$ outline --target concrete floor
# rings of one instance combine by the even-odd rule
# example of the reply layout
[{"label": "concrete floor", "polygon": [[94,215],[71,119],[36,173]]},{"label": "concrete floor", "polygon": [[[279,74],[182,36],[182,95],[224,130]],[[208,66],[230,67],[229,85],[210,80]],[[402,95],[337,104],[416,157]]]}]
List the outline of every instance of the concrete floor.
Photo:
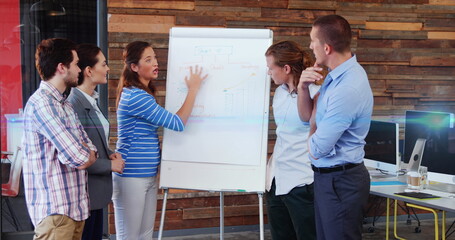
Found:
[{"label": "concrete floor", "polygon": [[[397,222],[398,228],[397,235],[403,238],[413,240],[426,240],[435,239],[434,226],[434,222],[430,218],[425,220],[421,220],[421,232],[416,234],[415,229],[417,226],[417,221],[413,220],[410,225],[407,225],[405,220]],[[259,227],[257,227],[257,230],[250,229],[245,231],[227,232],[223,235],[225,240],[256,240],[260,238]],[[371,223],[364,224],[364,232],[361,239],[368,240],[374,240],[385,239],[385,222],[379,222],[375,224],[374,232],[368,232]],[[169,237],[163,237],[162,240],[217,240],[221,238],[219,233],[194,234],[192,232],[191,235],[185,235]],[[271,240],[270,229],[265,229],[264,240]],[[448,228],[455,218],[451,218],[446,220],[446,228]],[[391,222],[390,227],[390,239],[395,239],[393,236],[393,225]],[[447,240],[455,240],[455,233],[447,238]],[[166,232],[163,235],[165,236]],[[441,239],[440,235],[439,239]]]}]

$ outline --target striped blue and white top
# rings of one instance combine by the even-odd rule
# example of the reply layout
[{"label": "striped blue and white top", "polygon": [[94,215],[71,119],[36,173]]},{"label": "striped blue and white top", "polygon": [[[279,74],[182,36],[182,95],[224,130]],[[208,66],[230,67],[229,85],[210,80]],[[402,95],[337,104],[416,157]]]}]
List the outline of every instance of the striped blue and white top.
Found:
[{"label": "striped blue and white top", "polygon": [[135,87],[123,88],[117,112],[118,128],[118,139],[116,149],[122,156],[125,161],[125,166],[123,174],[116,174],[123,177],[147,177],[156,176],[161,158],[159,140],[157,130],[160,126],[177,131],[184,131],[184,124],[178,115],[170,113],[159,105],[156,101],[154,97],[143,90]]}]

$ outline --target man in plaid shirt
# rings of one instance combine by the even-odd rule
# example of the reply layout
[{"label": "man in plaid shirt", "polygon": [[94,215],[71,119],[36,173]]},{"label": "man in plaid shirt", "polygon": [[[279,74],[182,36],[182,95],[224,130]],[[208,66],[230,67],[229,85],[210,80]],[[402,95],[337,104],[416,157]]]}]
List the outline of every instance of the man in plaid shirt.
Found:
[{"label": "man in plaid shirt", "polygon": [[87,174],[85,169],[94,163],[96,159],[96,149],[84,131],[71,105],[66,100],[64,93],[67,88],[77,86],[77,77],[80,70],[77,65],[78,57],[75,50],[76,46],[72,41],[65,39],[48,39],[43,41],[38,45],[36,53],[36,66],[42,79],[39,89],[29,98],[24,111],[24,132],[23,141],[24,161],[23,172],[26,200],[29,213],[35,228],[35,234],[34,239],[81,239],[84,221],[89,217],[89,204],[87,186]]}]

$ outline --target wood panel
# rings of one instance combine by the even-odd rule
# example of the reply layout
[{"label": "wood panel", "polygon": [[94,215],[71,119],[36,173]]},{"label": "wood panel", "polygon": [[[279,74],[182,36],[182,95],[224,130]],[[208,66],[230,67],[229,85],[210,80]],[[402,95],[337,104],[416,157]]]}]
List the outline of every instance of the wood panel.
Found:
[{"label": "wood panel", "polygon": [[204,16],[216,16],[231,17],[235,16],[236,17],[260,17],[261,13],[261,9],[258,7],[247,7],[239,6],[235,7],[231,6],[224,7],[223,5],[222,7],[216,6],[196,6],[195,10],[199,15]]},{"label": "wood panel", "polygon": [[169,33],[170,28],[175,26],[175,16],[150,16],[130,15],[112,14],[108,19],[108,32],[118,32],[141,33]]},{"label": "wood panel", "polygon": [[371,3],[388,4],[386,3],[393,4],[423,4],[428,3],[428,0],[339,0],[339,2],[352,2],[367,3]]},{"label": "wood panel", "polygon": [[[370,74],[382,74],[387,75],[385,74],[402,75],[415,75],[413,74],[422,75],[436,75],[440,76],[455,75],[455,68],[441,67],[433,67],[429,68],[428,65],[424,66],[425,65],[415,66],[410,66],[409,63],[405,66],[389,65],[383,65],[378,63],[374,65],[364,66],[365,70]],[[447,57],[447,55],[440,55],[443,57]],[[441,82],[437,84],[444,84]]]},{"label": "wood panel", "polygon": [[288,0],[221,0],[221,4],[224,6],[236,6],[255,7],[278,8],[287,8],[288,4]]},{"label": "wood panel", "polygon": [[427,39],[427,33],[424,31],[402,31],[380,30],[359,30],[359,38],[374,39]]},{"label": "wood panel", "polygon": [[370,22],[366,21],[365,28],[371,30],[393,30],[414,31],[418,31],[422,29],[423,25],[422,23],[418,23],[400,22]]},{"label": "wood panel", "polygon": [[371,48],[357,48],[356,51],[355,51],[359,61],[364,62],[362,61],[387,62],[409,62],[410,59],[412,55],[411,53],[407,51],[403,51],[399,49],[385,49],[377,48],[379,49]]},{"label": "wood panel", "polygon": [[368,74],[369,80],[385,79],[386,80],[415,80],[415,82],[411,84],[417,84],[417,80],[424,81],[444,81],[442,80],[451,81],[455,81],[455,78],[452,76],[438,76],[418,75],[400,75],[398,74],[394,75],[374,74]]},{"label": "wood panel", "polygon": [[295,19],[300,21],[303,22],[311,24],[317,17],[332,14],[332,12],[328,11],[305,10],[301,9],[296,10],[280,9],[266,8],[262,8],[261,15],[261,17],[272,18],[278,19],[282,16],[286,14],[287,15],[286,19],[290,20]]},{"label": "wood panel", "polygon": [[380,21],[380,19],[387,19],[387,21],[400,21],[405,22],[410,21],[415,22],[422,19],[419,15],[418,13],[412,12],[403,12],[399,14],[394,13],[396,12],[379,11],[373,10],[369,11],[367,15],[366,13],[362,11],[358,11],[355,9],[337,9],[336,14],[338,14],[346,17],[350,17],[354,16],[365,19],[366,20],[376,21]]},{"label": "wood panel", "polygon": [[[339,9],[345,11],[349,11],[368,12],[372,11],[373,12],[378,12],[399,13],[412,13],[416,11],[418,5],[414,4],[389,4],[371,3],[367,3],[345,2],[338,2],[337,7]],[[364,14],[367,15],[369,14]]]},{"label": "wood panel", "polygon": [[176,16],[176,25],[180,25],[189,26],[187,25],[196,26],[225,26],[226,24],[226,20],[224,17],[208,16]]},{"label": "wood panel", "polygon": [[328,10],[332,10],[336,9],[337,3],[336,1],[322,1],[294,0],[289,0],[289,3],[288,8],[291,9],[311,9]]},{"label": "wood panel", "polygon": [[275,18],[254,18],[232,17],[226,17],[227,23],[227,27],[235,27],[237,26],[241,28],[254,28],[277,27],[311,27],[311,23],[304,21],[289,19],[285,21],[280,21],[279,19]]},{"label": "wood panel", "polygon": [[[110,32],[108,38],[113,41],[109,41],[109,48],[119,48],[123,49],[129,42],[138,41],[147,41],[151,44],[153,48],[168,48],[169,40],[169,33],[142,33],[122,32]],[[121,58],[117,59],[112,60],[121,60]]]},{"label": "wood panel", "polygon": [[200,6],[222,6],[222,2],[219,0],[195,0],[195,5]]},{"label": "wood panel", "polygon": [[[408,48],[410,49],[415,48],[419,49],[438,48],[454,48],[455,43],[453,40],[452,42],[443,40],[439,40],[417,39],[418,40],[412,39],[396,39],[392,40],[388,39],[357,39],[357,47],[370,48]],[[436,50],[431,50],[434,51]]]},{"label": "wood panel", "polygon": [[455,40],[455,32],[428,32],[428,39],[446,39]]},{"label": "wood panel", "polygon": [[455,23],[454,19],[434,19],[430,18],[425,20],[424,29],[424,30],[431,31],[429,30],[438,31],[453,31],[455,28]]},{"label": "wood panel", "polygon": [[194,1],[168,1],[146,0],[108,0],[108,8],[143,8],[164,9],[168,9],[189,10],[194,10]]},{"label": "wood panel", "polygon": [[311,26],[305,27],[294,27],[280,26],[278,27],[272,26],[267,27],[273,31],[274,35],[281,36],[281,35],[288,36],[309,36],[309,34],[311,30]]},{"label": "wood panel", "polygon": [[448,66],[455,67],[455,55],[441,54],[442,55],[422,56],[414,56],[411,58],[410,65],[413,66]]},{"label": "wood panel", "polygon": [[434,5],[441,5],[445,6],[450,5],[454,5],[455,7],[455,1],[451,0],[429,0],[429,4]]},{"label": "wood panel", "polygon": [[[422,14],[426,14],[422,17],[429,17],[433,18],[434,17],[431,15],[435,14],[434,16],[439,16],[449,18],[453,14],[455,9],[455,4],[454,6],[444,5],[431,5],[425,4],[423,5],[417,5],[416,8],[415,12]],[[447,15],[442,15],[440,14],[449,14]]]}]

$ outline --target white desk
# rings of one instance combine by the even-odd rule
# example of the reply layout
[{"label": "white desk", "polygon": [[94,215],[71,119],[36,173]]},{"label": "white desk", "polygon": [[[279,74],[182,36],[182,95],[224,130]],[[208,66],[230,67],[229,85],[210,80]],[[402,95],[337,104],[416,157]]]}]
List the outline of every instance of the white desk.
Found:
[{"label": "white desk", "polygon": [[[408,207],[413,207],[422,209],[433,212],[435,216],[435,239],[438,239],[438,215],[435,209],[442,211],[442,239],[445,240],[445,212],[455,212],[455,198],[451,198],[445,197],[434,199],[427,199],[423,200],[419,199],[403,197],[394,193],[402,192],[406,189],[406,185],[381,185],[377,186],[373,184],[370,189],[370,194],[371,194],[387,198],[386,234],[386,239],[389,239],[389,213],[390,199],[393,199],[395,201],[394,206],[394,232],[395,238],[400,239],[404,239],[397,236],[396,229],[396,225],[397,201],[400,200],[406,202]],[[438,184],[436,185],[430,184],[429,189],[440,191],[448,191],[453,193],[454,187],[455,186],[443,184]],[[372,183],[373,182],[403,181],[401,177],[399,178],[384,178],[372,179]]]}]

